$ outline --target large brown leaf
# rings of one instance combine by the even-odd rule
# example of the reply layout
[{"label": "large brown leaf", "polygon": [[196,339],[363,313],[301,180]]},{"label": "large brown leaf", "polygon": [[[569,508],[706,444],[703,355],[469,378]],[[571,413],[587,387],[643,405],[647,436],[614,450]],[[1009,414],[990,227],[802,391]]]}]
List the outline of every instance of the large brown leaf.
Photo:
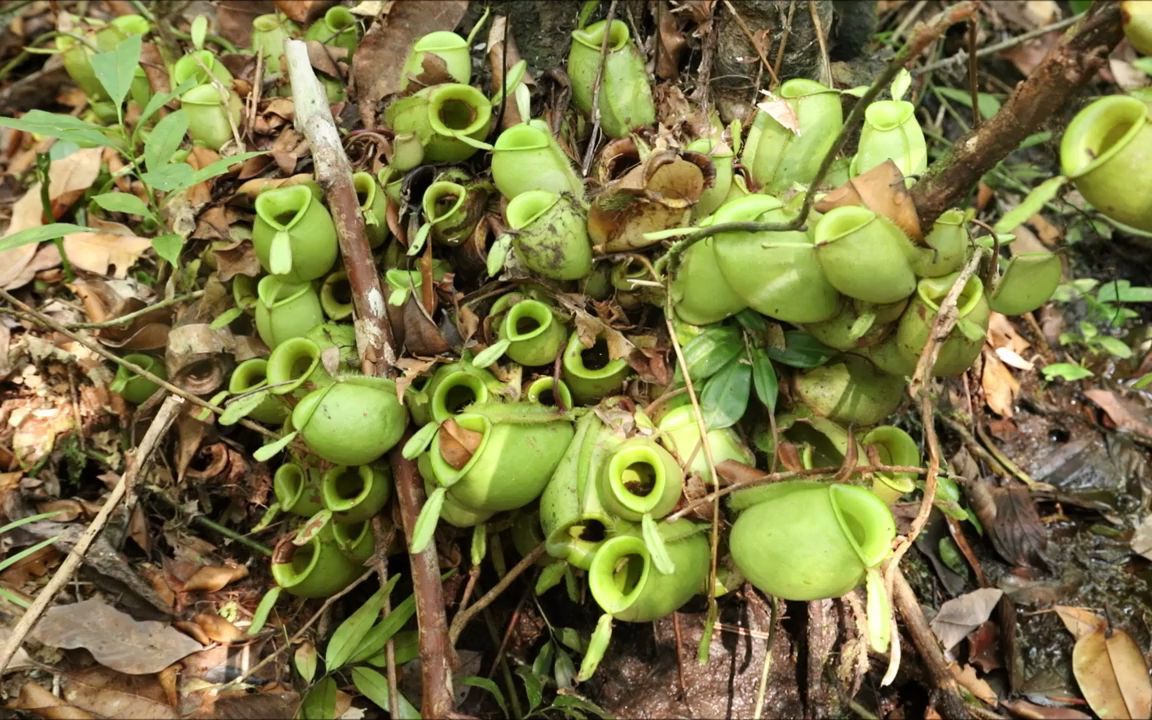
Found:
[{"label": "large brown leaf", "polygon": [[1091,707],[1102,720],[1152,717],[1152,688],[1143,654],[1133,639],[1121,629],[1112,628],[1110,633],[1102,627],[1078,640],[1073,649],[1073,671],[1082,693]]}]

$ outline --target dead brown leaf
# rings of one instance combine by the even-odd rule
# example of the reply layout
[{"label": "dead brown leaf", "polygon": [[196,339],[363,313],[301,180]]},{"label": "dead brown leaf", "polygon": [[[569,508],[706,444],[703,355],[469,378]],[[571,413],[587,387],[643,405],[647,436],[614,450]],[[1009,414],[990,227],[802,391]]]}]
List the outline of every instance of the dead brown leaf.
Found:
[{"label": "dead brown leaf", "polygon": [[955,663],[951,663],[948,667],[953,677],[959,685],[967,690],[980,700],[989,705],[996,705],[998,701],[998,696],[988,683],[978,677],[974,668],[970,665],[965,664],[962,667]]},{"label": "dead brown leaf", "polygon": [[1066,707],[1054,707],[1038,705],[1024,700],[1005,700],[1000,703],[1015,717],[1025,720],[1091,720],[1091,716],[1074,709]]},{"label": "dead brown leaf", "polygon": [[706,187],[705,171],[696,162],[680,157],[673,151],[654,152],[643,163],[606,187],[592,202],[587,221],[589,236],[598,252],[615,252],[639,249],[657,243],[644,237],[646,233],[677,227],[686,222],[692,206]]},{"label": "dead brown leaf", "polygon": [[334,4],[336,0],[275,0],[276,8],[294,22],[301,24],[309,24],[318,17],[329,7]]},{"label": "dead brown leaf", "polygon": [[34,682],[27,682],[21,687],[19,695],[13,705],[15,709],[33,712],[46,720],[93,720],[96,716],[84,710],[75,707],[58,698],[45,688]]},{"label": "dead brown leaf", "polygon": [[1003,594],[1001,590],[993,588],[982,588],[944,602],[930,624],[933,631],[940,640],[945,650],[953,648],[971,632],[988,620]]},{"label": "dead brown leaf", "polygon": [[100,275],[107,275],[110,268],[115,268],[113,275],[118,278],[125,278],[130,268],[144,252],[151,248],[150,239],[129,235],[121,235],[104,232],[83,232],[66,235],[63,242],[66,255],[75,267]]},{"label": "dead brown leaf", "polygon": [[688,46],[687,40],[680,28],[676,18],[670,10],[668,3],[662,3],[663,7],[659,11],[659,18],[655,70],[656,78],[674,81],[679,79],[679,63]]},{"label": "dead brown leaf", "polygon": [[1002,417],[1009,418],[1014,415],[1014,401],[1020,390],[1020,384],[994,351],[984,348],[983,353],[984,359],[981,376],[981,383],[987,405],[993,412]]},{"label": "dead brown leaf", "polygon": [[[91,148],[77,151],[63,158],[53,161],[49,170],[49,198],[52,205],[52,217],[60,217],[95,181],[100,171],[102,148]],[[30,244],[0,252],[0,287],[10,289],[21,286],[31,280],[31,275],[24,272],[37,253],[38,245]],[[11,220],[4,236],[44,224],[41,196],[41,185],[37,182],[30,186],[25,194],[12,207]],[[59,262],[58,254],[54,260]]]},{"label": "dead brown leaf", "polygon": [[453,30],[467,11],[467,0],[445,0],[434,3],[400,2],[392,5],[387,13],[366,32],[353,59],[352,78],[365,127],[375,127],[376,106],[382,99],[400,91],[404,80],[399,70],[403,65],[410,49],[417,39],[430,32],[440,30]]},{"label": "dead brown leaf", "polygon": [[200,627],[208,638],[214,642],[223,643],[232,643],[244,636],[244,632],[224,618],[216,614],[206,613],[196,614],[194,621]]},{"label": "dead brown leaf", "polygon": [[1099,615],[1085,608],[1078,607],[1055,605],[1053,609],[1071,634],[1078,640],[1107,627],[1107,621]]},{"label": "dead brown leaf", "polygon": [[1104,411],[1107,416],[1119,431],[1133,434],[1145,440],[1152,440],[1152,424],[1149,420],[1149,414],[1147,409],[1136,401],[1123,397],[1112,391],[1104,389],[1097,388],[1083,392],[1087,397]]},{"label": "dead brown leaf", "polygon": [[237,564],[228,564],[220,566],[205,566],[198,569],[185,583],[182,590],[186,592],[200,591],[205,592],[215,592],[223,588],[232,582],[248,576],[248,570],[246,566]]},{"label": "dead brown leaf", "polygon": [[455,469],[459,470],[466,466],[470,461],[483,440],[483,434],[463,428],[452,419],[448,419],[441,424],[439,443],[440,452],[446,462]]},{"label": "dead brown leaf", "polygon": [[888,160],[830,192],[814,206],[819,212],[826,212],[837,207],[848,205],[862,205],[877,214],[885,217],[898,226],[913,242],[920,242],[923,236],[915,206],[905,184],[903,174],[892,160]]},{"label": "dead brown leaf", "polygon": [[87,649],[99,663],[114,670],[128,674],[145,674],[158,672],[191,653],[201,649],[201,645],[168,625],[154,621],[140,621],[97,599],[90,599],[78,603],[56,606],[48,610],[33,632],[34,637],[41,643],[54,647]]},{"label": "dead brown leaf", "polygon": [[103,717],[120,718],[127,720],[173,720],[179,716],[176,710],[168,704],[165,692],[155,676],[126,675],[100,667],[96,667],[77,673],[66,675],[63,685],[63,697],[73,705]]},{"label": "dead brown leaf", "polygon": [[1152,717],[1152,684],[1149,680],[1147,664],[1139,647],[1131,637],[1120,628],[1112,628],[1110,632],[1102,627],[1078,639],[1073,649],[1072,661],[1074,674],[1082,693],[1092,709],[1102,720]]}]

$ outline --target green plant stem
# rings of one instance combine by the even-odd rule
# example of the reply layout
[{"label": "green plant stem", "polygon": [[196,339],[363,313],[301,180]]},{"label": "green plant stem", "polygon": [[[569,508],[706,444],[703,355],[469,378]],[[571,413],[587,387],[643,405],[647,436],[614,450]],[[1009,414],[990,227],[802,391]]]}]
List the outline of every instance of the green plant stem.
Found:
[{"label": "green plant stem", "polygon": [[74,329],[101,329],[115,327],[126,324],[155,311],[186,302],[196,300],[203,296],[205,291],[197,290],[186,294],[175,296],[121,316],[98,322],[71,323],[67,327]]},{"label": "green plant stem", "polygon": [[196,516],[191,520],[201,526],[221,536],[234,541],[266,557],[271,557],[273,553],[271,549],[264,545],[234,530],[203,516]]},{"label": "green plant stem", "polygon": [[669,274],[674,274],[678,268],[680,255],[696,242],[723,232],[770,232],[798,230],[803,227],[814,203],[816,191],[840,153],[863,120],[866,107],[886,89],[899,72],[914,58],[920,55],[927,46],[954,24],[969,19],[978,7],[978,2],[962,2],[948,9],[932,23],[922,28],[902,48],[854,105],[830,149],[823,158],[815,176],[804,196],[804,202],[798,214],[792,221],[784,223],[721,223],[698,229],[686,235],[670,247],[657,265],[667,265]]}]

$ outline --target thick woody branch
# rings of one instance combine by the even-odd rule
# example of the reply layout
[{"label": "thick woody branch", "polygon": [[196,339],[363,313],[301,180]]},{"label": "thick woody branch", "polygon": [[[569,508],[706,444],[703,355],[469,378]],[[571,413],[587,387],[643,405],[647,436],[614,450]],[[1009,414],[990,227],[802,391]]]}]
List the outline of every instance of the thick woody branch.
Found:
[{"label": "thick woody branch", "polygon": [[1119,2],[1095,2],[1083,19],[1072,28],[1026,80],[1020,83],[996,115],[956,144],[948,155],[933,164],[924,178],[911,191],[923,227],[929,227],[941,213],[961,203],[981,177],[1053,117],[1062,114],[1078,89],[1092,78],[1105,62],[1108,55],[1123,37]]},{"label": "thick woody branch", "polygon": [[[365,227],[352,181],[352,172],[324,92],[309,62],[306,43],[289,39],[285,44],[285,54],[294,98],[296,122],[310,144],[317,179],[325,191],[328,205],[336,225],[342,255],[354,301],[357,344],[365,374],[385,376],[393,372],[396,356],[379,275],[365,233]],[[425,551],[410,556],[412,577],[416,599],[422,676],[422,716],[439,718],[454,715],[451,656],[436,546],[430,545]],[[400,455],[401,442],[390,456],[404,532],[409,544],[418,514],[425,500],[422,483],[413,463]]]}]

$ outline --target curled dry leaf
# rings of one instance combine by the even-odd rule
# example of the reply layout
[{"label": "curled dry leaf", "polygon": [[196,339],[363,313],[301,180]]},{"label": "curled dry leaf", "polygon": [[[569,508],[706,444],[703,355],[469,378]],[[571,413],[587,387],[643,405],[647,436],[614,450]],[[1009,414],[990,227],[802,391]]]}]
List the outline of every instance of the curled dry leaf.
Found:
[{"label": "curled dry leaf", "polygon": [[215,592],[223,588],[232,582],[248,576],[248,570],[246,566],[233,563],[219,566],[205,566],[198,569],[184,584],[183,591],[188,592],[194,591]]},{"label": "curled dry leaf", "polygon": [[113,277],[125,278],[128,271],[141,255],[152,247],[151,239],[130,235],[124,235],[107,232],[84,232],[65,235],[63,241],[65,253],[75,267],[99,275],[108,275],[110,268],[114,268]]},{"label": "curled dry leaf", "polygon": [[892,160],[888,160],[830,192],[814,205],[815,209],[823,213],[834,208],[847,205],[861,205],[893,222],[914,242],[918,243],[924,238],[916,208],[906,186],[904,176]]},{"label": "curled dry leaf", "polygon": [[[89,322],[102,322],[145,309],[149,305],[137,295],[138,288],[133,281],[111,281],[99,278],[79,279],[69,286],[83,303]],[[144,351],[157,349],[167,346],[172,310],[168,308],[161,308],[140,316],[128,323],[99,329],[95,333],[104,345],[129,351]]]},{"label": "curled dry leaf", "polygon": [[216,614],[202,613],[195,616],[194,621],[213,642],[224,643],[231,643],[243,637],[244,633],[229,621]]},{"label": "curled dry leaf", "polygon": [[317,18],[329,7],[334,4],[336,0],[275,0],[276,8],[294,22],[301,24],[308,24]]},{"label": "curled dry leaf", "polygon": [[87,649],[99,663],[114,670],[128,674],[145,674],[158,672],[189,654],[202,649],[201,644],[168,625],[154,621],[139,621],[97,599],[90,599],[79,603],[59,605],[49,609],[33,631],[36,640],[51,647]]},{"label": "curled dry leaf", "polygon": [[233,334],[226,328],[216,329],[205,323],[194,323],[173,328],[169,336],[169,342],[165,358],[168,375],[173,383],[195,394],[206,395],[215,391],[223,384],[231,364],[231,354],[234,348]]},{"label": "curled dry leaf", "polygon": [[1118,628],[1112,628],[1110,632],[1104,628],[1100,628],[1078,639],[1073,649],[1072,661],[1073,671],[1082,693],[1092,709],[1102,720],[1152,717],[1152,684],[1149,680],[1148,669],[1142,652],[1130,635]]},{"label": "curled dry leaf", "polygon": [[1071,708],[1059,706],[1050,707],[1039,705],[1023,700],[1005,700],[1000,703],[1012,716],[1026,720],[1091,720],[1091,716]]},{"label": "curled dry leaf", "polygon": [[466,466],[479,447],[484,437],[482,433],[469,430],[460,426],[451,418],[442,423],[440,430],[440,451],[446,462],[455,469],[459,470]]},{"label": "curled dry leaf", "polygon": [[64,675],[63,690],[64,699],[73,705],[102,717],[113,717],[128,720],[174,720],[180,715],[169,703],[166,693],[157,678],[153,676],[130,676],[101,667],[94,667],[75,673]]},{"label": "curled dry leaf", "polygon": [[981,383],[986,402],[991,410],[998,415],[1005,418],[1011,418],[1014,413],[1014,401],[1020,390],[1020,384],[1000,359],[998,354],[985,347],[983,351],[983,363],[981,377]]},{"label": "curled dry leaf", "polygon": [[993,588],[981,588],[943,603],[938,613],[931,622],[930,627],[939,639],[945,650],[953,648],[970,633],[982,624],[987,621],[1003,594],[1001,590]]},{"label": "curled dry leaf", "polygon": [[644,234],[680,226],[687,222],[691,207],[710,183],[708,176],[715,173],[707,156],[693,153],[691,158],[683,157],[672,151],[653,152],[643,163],[606,187],[592,202],[588,217],[588,234],[598,252],[620,252],[648,247],[656,242],[644,238]]},{"label": "curled dry leaf", "polygon": [[1108,624],[1103,617],[1085,608],[1056,605],[1053,609],[1069,631],[1077,640],[1105,628]]},{"label": "curled dry leaf", "polygon": [[1112,391],[1097,388],[1085,391],[1084,394],[1105,412],[1108,417],[1119,431],[1130,433],[1145,441],[1152,441],[1152,421],[1150,421],[1148,409],[1136,401],[1122,396]]},{"label": "curled dry leaf", "polygon": [[54,695],[52,692],[34,682],[26,682],[21,688],[18,697],[13,705],[14,709],[30,711],[47,720],[88,720],[97,717],[82,709],[72,706]]},{"label": "curled dry leaf", "polygon": [[976,698],[989,705],[997,705],[998,697],[996,693],[987,682],[979,678],[974,668],[970,665],[965,664],[962,667],[956,663],[951,663],[948,667],[953,677],[959,685],[973,694]]}]

